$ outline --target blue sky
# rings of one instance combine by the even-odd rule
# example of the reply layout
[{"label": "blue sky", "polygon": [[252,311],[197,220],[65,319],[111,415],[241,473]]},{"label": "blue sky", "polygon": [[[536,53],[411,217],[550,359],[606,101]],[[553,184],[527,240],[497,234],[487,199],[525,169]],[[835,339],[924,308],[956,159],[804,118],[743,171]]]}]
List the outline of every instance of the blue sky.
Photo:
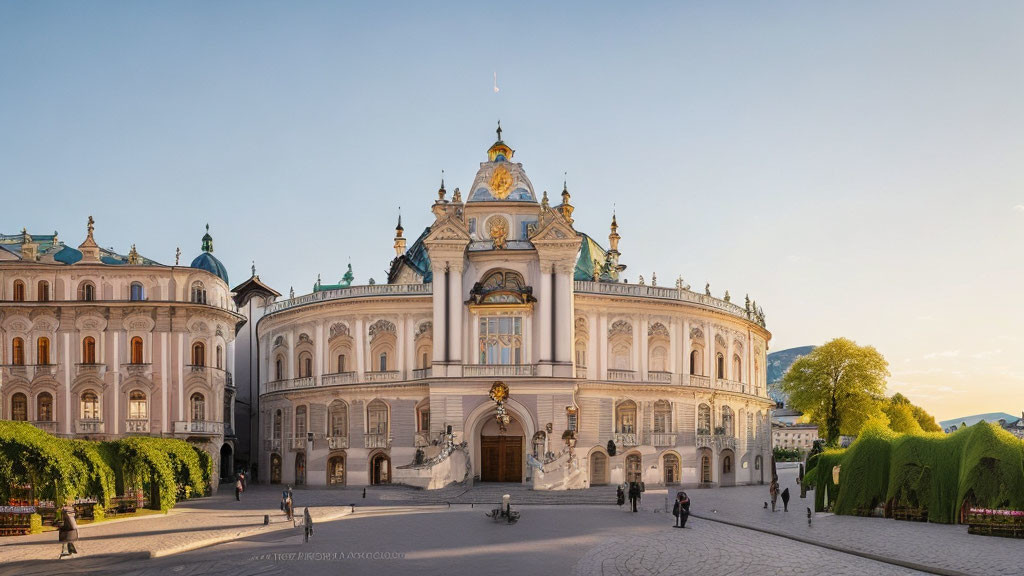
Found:
[{"label": "blue sky", "polygon": [[[90,213],[97,219],[97,241],[125,252],[133,242],[144,255],[169,264],[178,245],[187,259],[197,254],[206,221],[234,283],[244,279],[254,259],[261,277],[281,291],[309,292],[318,272],[333,283],[351,260],[359,283],[384,279],[399,205],[410,236],[427,226],[442,168],[450,188],[468,187],[501,118],[505,136],[538,190],[559,191],[566,171],[578,228],[604,241],[613,206],[617,211],[628,280],[656,271],[663,285],[681,274],[691,284],[741,299],[747,291],[765,308],[775,350],[845,336],[878,347],[892,363],[891,391],[902,391],[943,418],[967,413],[1024,409],[1024,362],[1021,352],[1024,216],[1024,7],[1020,2],[532,3],[511,4],[174,2],[5,2],[0,5],[0,231],[60,232],[62,239],[77,246]],[[491,90],[495,71],[502,92]]]}]

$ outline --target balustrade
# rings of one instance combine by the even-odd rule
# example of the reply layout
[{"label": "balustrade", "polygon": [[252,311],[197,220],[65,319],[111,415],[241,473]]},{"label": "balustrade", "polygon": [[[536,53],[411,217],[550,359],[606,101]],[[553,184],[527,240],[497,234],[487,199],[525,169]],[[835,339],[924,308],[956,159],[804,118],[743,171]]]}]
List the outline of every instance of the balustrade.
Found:
[{"label": "balustrade", "polygon": [[615,433],[615,444],[620,447],[634,447],[639,445],[639,441],[638,434],[634,433]]},{"label": "balustrade", "polygon": [[665,371],[648,371],[648,381],[652,382],[665,383],[672,384],[672,373]]},{"label": "balustrade", "polygon": [[104,433],[104,421],[97,419],[89,419],[87,420],[76,420],[75,431],[79,434],[89,434]]},{"label": "balustrade", "polygon": [[531,364],[510,364],[506,365],[464,365],[462,374],[466,377],[502,377],[531,376],[535,376],[535,366]]},{"label": "balustrade", "polygon": [[617,381],[622,381],[631,382],[636,381],[636,372],[631,370],[609,369],[607,373],[608,380]]},{"label": "balustrade", "polygon": [[663,447],[674,446],[676,443],[676,434],[656,433],[652,433],[650,436],[649,445],[657,447]]},{"label": "balustrade", "polygon": [[391,444],[391,439],[385,434],[364,434],[364,447],[368,449],[383,448],[389,448]]},{"label": "balustrade", "polygon": [[37,428],[51,434],[57,434],[57,423],[54,421],[32,421],[31,424]]},{"label": "balustrade", "polygon": [[148,433],[150,429],[150,423],[148,419],[125,419],[125,433]]},{"label": "balustrade", "polygon": [[321,376],[321,386],[330,386],[357,383],[357,373],[353,372],[340,372],[338,373],[326,374]]},{"label": "balustrade", "polygon": [[327,438],[328,442],[328,446],[330,450],[344,449],[348,449],[349,445],[348,436],[334,436]]},{"label": "balustrade", "polygon": [[197,420],[193,421],[174,421],[174,434],[209,435],[222,435],[224,429],[223,422],[207,421],[202,421]]},{"label": "balustrade", "polygon": [[575,378],[588,378],[588,370],[586,366],[575,366]]},{"label": "balustrade", "polygon": [[423,379],[427,378],[431,376],[432,368],[419,368],[412,371],[412,378],[415,380]]},{"label": "balustrade", "polygon": [[365,372],[365,380],[368,382],[389,382],[401,380],[401,373],[396,370],[392,370],[388,371],[381,371]]},{"label": "balustrade", "polygon": [[352,298],[372,296],[428,295],[432,294],[432,284],[375,284],[377,285],[354,286],[346,288],[316,292],[272,304],[267,311],[268,315],[288,309],[313,303]]}]

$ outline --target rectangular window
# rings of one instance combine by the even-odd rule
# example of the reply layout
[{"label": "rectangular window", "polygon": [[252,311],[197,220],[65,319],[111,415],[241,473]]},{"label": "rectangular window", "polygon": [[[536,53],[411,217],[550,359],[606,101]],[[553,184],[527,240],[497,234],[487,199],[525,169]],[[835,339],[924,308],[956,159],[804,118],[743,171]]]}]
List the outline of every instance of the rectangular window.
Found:
[{"label": "rectangular window", "polygon": [[429,409],[424,409],[420,411],[419,422],[419,431],[424,432],[429,431]]},{"label": "rectangular window", "polygon": [[479,351],[481,364],[499,364],[506,365],[523,363],[522,346],[522,319],[518,317],[488,317],[480,319]]}]

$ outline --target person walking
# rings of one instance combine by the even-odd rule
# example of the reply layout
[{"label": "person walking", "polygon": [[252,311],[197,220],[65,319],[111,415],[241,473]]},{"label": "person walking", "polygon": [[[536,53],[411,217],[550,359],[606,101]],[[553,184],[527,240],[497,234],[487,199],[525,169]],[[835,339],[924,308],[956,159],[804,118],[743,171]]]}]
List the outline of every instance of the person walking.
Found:
[{"label": "person walking", "polygon": [[283,490],[282,492],[282,496],[280,504],[280,507],[281,511],[285,511],[285,507],[286,501],[288,497],[288,490]]},{"label": "person walking", "polygon": [[677,508],[678,510],[676,527],[680,528],[684,528],[689,516],[690,501],[686,493],[682,491],[677,493],[677,498],[674,507],[674,515]]},{"label": "person walking", "polygon": [[236,501],[240,501],[240,495],[243,490],[243,483],[241,479],[242,478],[236,479],[235,488]]},{"label": "person walking", "polygon": [[286,516],[288,521],[294,521],[293,506],[293,501],[290,495],[285,499],[285,510]]},{"label": "person walking", "polygon": [[247,488],[247,480],[245,472],[241,472],[240,475],[240,479],[242,483],[242,491],[244,492]]},{"label": "person walking", "polygon": [[773,479],[770,485],[770,490],[771,504],[772,512],[776,511],[777,500],[779,493],[779,485],[776,478]]},{"label": "person walking", "polygon": [[308,543],[309,539],[313,533],[313,524],[311,516],[308,507],[304,507],[304,543]]},{"label": "person walking", "polygon": [[618,484],[616,492],[616,500],[617,504],[620,508],[625,502],[625,492],[622,484]]},{"label": "person walking", "polygon": [[75,519],[75,512],[71,506],[64,506],[62,509],[63,520],[58,532],[58,539],[62,544],[62,550],[58,558],[61,559],[67,556],[72,556],[78,553],[75,543],[78,539],[78,528]]},{"label": "person walking", "polygon": [[641,499],[639,483],[635,482],[631,482],[629,489],[629,497],[631,505],[632,511],[634,513],[638,512],[638,501]]},{"label": "person walking", "polygon": [[782,501],[784,506],[784,511],[788,513],[788,503],[790,499],[790,494],[788,486],[781,494]]}]

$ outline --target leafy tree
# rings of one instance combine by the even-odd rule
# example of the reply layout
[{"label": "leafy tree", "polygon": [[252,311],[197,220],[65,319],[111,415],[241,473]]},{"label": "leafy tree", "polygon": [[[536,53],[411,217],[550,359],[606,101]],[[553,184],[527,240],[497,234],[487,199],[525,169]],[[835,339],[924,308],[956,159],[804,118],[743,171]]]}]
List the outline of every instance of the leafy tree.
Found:
[{"label": "leafy tree", "polygon": [[878,416],[884,401],[885,379],[889,374],[887,360],[872,346],[859,346],[847,338],[838,338],[826,343],[794,362],[782,380],[781,387],[788,396],[791,407],[804,413],[810,422],[817,424],[828,445],[835,446],[841,433],[856,434],[868,419]]},{"label": "leafy tree", "polygon": [[890,421],[889,426],[893,431],[903,433],[936,432],[941,431],[933,416],[920,407],[915,405],[908,399],[900,393],[896,393],[889,400],[888,405],[883,409]]}]

